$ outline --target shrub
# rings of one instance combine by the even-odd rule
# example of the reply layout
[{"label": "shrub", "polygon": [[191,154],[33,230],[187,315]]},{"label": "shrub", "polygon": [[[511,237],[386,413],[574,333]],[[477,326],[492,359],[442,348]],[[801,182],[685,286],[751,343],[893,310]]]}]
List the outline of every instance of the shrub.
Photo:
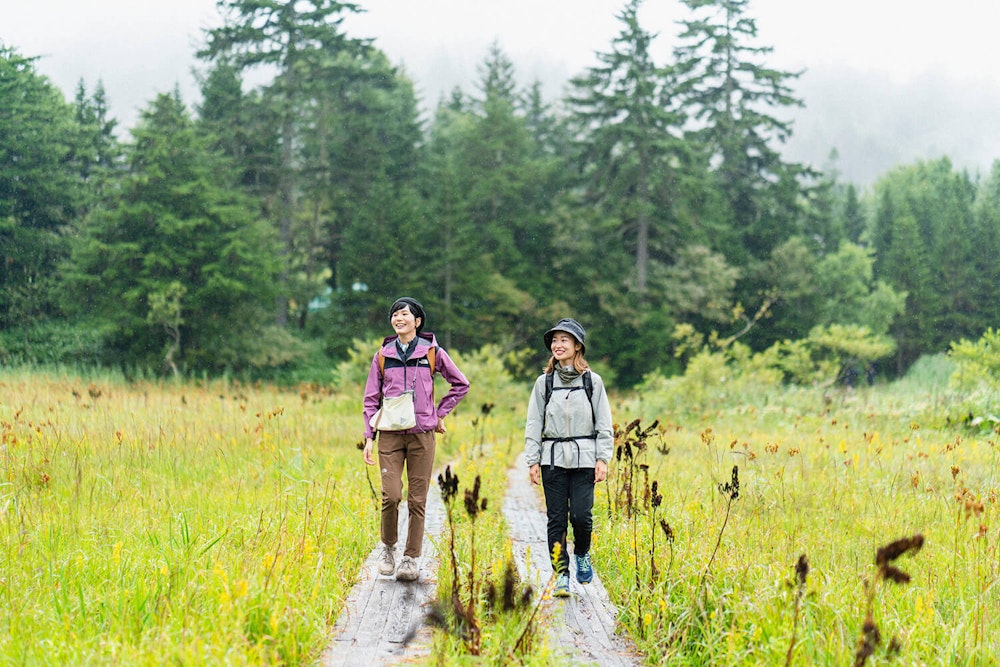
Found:
[{"label": "shrub", "polygon": [[993,389],[1000,389],[1000,332],[990,328],[975,342],[964,339],[951,344],[948,355],[955,362],[956,366],[950,377],[951,387],[958,389],[973,389],[983,385]]},{"label": "shrub", "polygon": [[69,323],[65,321],[51,320],[7,330],[0,330],[0,362],[9,365],[49,365],[92,366],[98,364],[105,356],[104,334],[99,328],[88,323]]}]

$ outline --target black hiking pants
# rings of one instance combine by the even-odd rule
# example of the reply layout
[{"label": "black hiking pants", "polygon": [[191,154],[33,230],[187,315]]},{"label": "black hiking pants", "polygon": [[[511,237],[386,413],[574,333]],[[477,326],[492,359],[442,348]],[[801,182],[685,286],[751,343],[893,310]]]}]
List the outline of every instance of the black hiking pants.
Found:
[{"label": "black hiking pants", "polygon": [[547,511],[547,534],[550,559],[556,544],[560,544],[558,561],[554,565],[554,570],[560,574],[569,574],[569,556],[567,550],[567,535],[568,523],[573,525],[574,554],[578,556],[586,555],[590,549],[593,524],[592,516],[595,482],[595,468],[570,469],[541,465],[543,487]]}]

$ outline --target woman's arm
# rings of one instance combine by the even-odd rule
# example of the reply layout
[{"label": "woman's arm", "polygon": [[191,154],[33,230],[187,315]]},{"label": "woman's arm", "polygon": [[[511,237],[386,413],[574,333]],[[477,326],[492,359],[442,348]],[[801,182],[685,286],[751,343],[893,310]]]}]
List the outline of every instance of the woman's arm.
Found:
[{"label": "woman's arm", "polygon": [[542,451],[542,429],[544,402],[544,375],[535,382],[529,398],[525,428],[525,444],[524,455],[526,464],[530,467],[540,464]]},{"label": "woman's arm", "polygon": [[435,364],[443,377],[451,387],[438,404],[436,412],[439,422],[451,412],[464,397],[468,393],[470,385],[468,380],[443,348],[438,347]]},{"label": "woman's arm", "polygon": [[376,352],[371,364],[365,387],[363,402],[364,436],[367,441],[374,437],[374,432],[369,422],[381,404],[382,382],[378,361],[378,352]]}]

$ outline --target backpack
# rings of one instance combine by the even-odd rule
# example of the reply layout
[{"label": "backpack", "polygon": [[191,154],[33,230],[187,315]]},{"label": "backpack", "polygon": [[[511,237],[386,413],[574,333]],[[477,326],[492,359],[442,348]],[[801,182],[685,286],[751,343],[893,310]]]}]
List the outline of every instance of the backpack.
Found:
[{"label": "backpack", "polygon": [[[546,409],[554,390],[561,390],[572,391],[580,388],[578,387],[554,387],[554,371],[546,373],[543,409],[543,424],[542,429],[544,433],[544,422]],[[596,415],[594,411],[592,400],[593,396],[593,382],[589,371],[582,373],[583,388],[587,396],[591,409],[593,421],[596,427]]]},{"label": "backpack", "polygon": [[[591,410],[592,416],[592,421],[595,430],[591,434],[556,438],[552,437],[542,437],[542,441],[559,442],[574,441],[579,438],[584,439],[596,438],[596,415],[593,404],[593,382],[589,371],[585,371],[582,375],[582,379],[583,389],[586,393]],[[542,408],[542,424],[541,433],[544,435],[547,406],[554,391],[562,390],[565,391],[574,391],[582,388],[577,386],[561,387],[554,387],[554,371],[546,374],[545,383],[544,402]]]}]

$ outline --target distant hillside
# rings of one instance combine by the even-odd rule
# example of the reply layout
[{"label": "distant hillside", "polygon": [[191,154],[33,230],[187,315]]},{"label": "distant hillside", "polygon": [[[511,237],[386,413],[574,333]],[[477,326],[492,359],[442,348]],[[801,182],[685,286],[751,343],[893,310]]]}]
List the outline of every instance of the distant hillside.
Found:
[{"label": "distant hillside", "polygon": [[886,76],[839,69],[817,69],[804,73],[795,87],[807,106],[794,114],[794,135],[785,148],[786,157],[822,168],[828,166],[831,150],[836,149],[839,156],[835,164],[843,180],[867,187],[893,166],[948,156],[957,167],[985,175],[995,160],[1000,160],[1000,134],[997,123],[1000,118],[1000,88],[993,83],[957,82],[934,75],[928,75],[905,84],[894,83]]}]

